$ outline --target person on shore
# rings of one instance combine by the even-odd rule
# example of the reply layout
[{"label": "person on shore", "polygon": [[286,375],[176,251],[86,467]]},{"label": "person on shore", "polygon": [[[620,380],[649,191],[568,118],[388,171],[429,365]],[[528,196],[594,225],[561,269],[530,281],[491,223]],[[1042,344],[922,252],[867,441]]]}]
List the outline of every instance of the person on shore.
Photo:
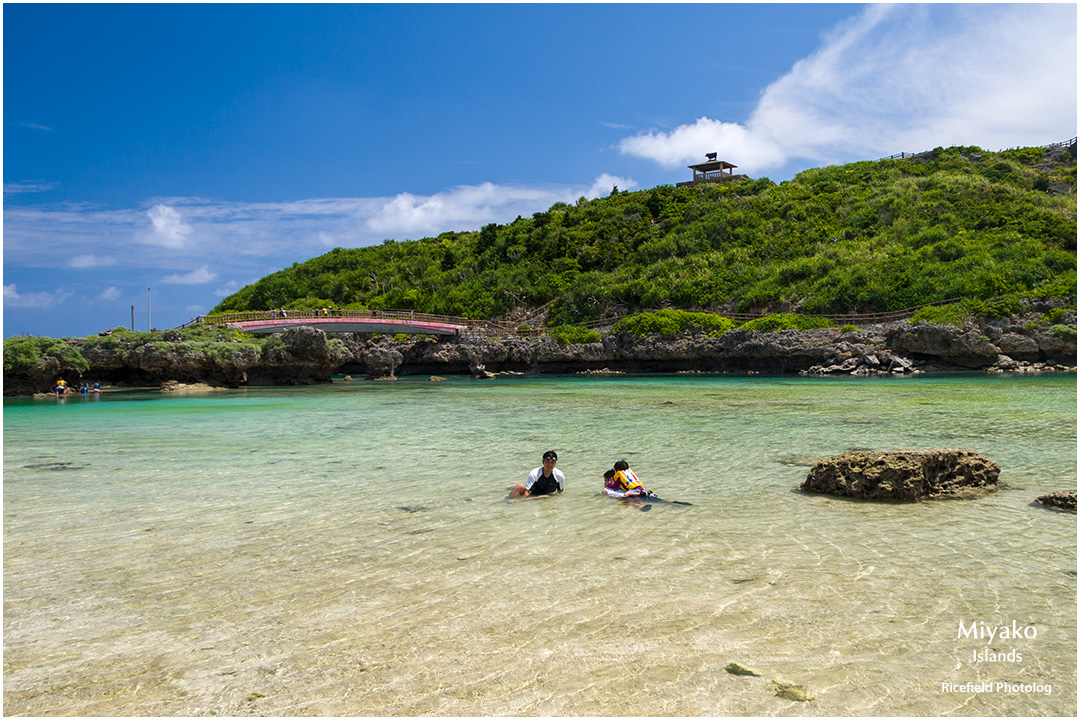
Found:
[{"label": "person on shore", "polygon": [[507,498],[521,498],[547,496],[562,493],[565,486],[565,478],[562,472],[555,467],[557,460],[557,455],[554,450],[544,452],[541,465],[530,472],[524,484],[520,483],[514,486]]}]

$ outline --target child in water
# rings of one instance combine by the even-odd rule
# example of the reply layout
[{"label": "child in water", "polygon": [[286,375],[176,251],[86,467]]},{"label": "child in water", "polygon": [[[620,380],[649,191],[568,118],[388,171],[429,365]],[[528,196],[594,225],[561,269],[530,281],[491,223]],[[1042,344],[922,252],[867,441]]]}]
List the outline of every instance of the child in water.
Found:
[{"label": "child in water", "polygon": [[[648,494],[642,484],[634,473],[630,468],[626,460],[620,460],[614,464],[612,481],[616,487],[612,488],[623,492],[624,496],[644,496]],[[607,480],[607,474],[604,479]]]}]

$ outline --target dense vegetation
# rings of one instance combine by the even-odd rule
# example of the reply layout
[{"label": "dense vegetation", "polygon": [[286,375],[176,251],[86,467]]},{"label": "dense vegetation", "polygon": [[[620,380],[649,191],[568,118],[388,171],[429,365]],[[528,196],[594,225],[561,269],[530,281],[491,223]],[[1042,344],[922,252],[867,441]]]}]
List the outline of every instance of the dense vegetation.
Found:
[{"label": "dense vegetation", "polygon": [[86,372],[90,366],[85,356],[99,349],[133,351],[145,347],[152,350],[170,349],[179,351],[188,356],[201,356],[215,360],[224,360],[244,347],[257,354],[265,353],[282,342],[276,337],[257,337],[229,329],[206,325],[197,325],[175,330],[143,332],[129,330],[121,326],[102,334],[82,338],[60,339],[32,336],[14,336],[4,340],[4,373],[32,371],[50,357],[58,360],[61,367],[77,369]]},{"label": "dense vegetation", "polygon": [[24,372],[32,370],[47,357],[56,358],[62,367],[71,367],[84,371],[89,369],[89,365],[85,358],[72,346],[62,340],[45,337],[31,336],[16,336],[3,340],[4,372]]},{"label": "dense vegetation", "polygon": [[695,312],[671,309],[640,313],[616,321],[611,328],[612,333],[626,333],[640,337],[656,335],[663,336],[673,336],[688,332],[698,334],[719,336],[738,325],[734,320],[711,313]]},{"label": "dense vegetation", "polygon": [[709,311],[831,313],[891,311],[956,297],[974,302],[1038,295],[1076,299],[1076,145],[1063,149],[1028,148],[995,153],[972,147],[940,148],[917,157],[812,169],[779,186],[767,179],[679,188],[668,186],[564,204],[505,225],[490,224],[475,232],[447,232],[433,238],[355,249],[338,249],[270,275],[221,301],[215,312],[297,307],[395,308],[478,318],[519,316],[547,304],[547,323],[554,326],[666,307]]}]

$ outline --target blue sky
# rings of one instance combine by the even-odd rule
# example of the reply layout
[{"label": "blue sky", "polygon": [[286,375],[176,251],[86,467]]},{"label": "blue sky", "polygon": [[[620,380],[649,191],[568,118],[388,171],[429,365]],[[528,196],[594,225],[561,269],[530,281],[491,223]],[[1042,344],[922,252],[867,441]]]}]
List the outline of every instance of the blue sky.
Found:
[{"label": "blue sky", "polygon": [[1076,136],[1076,5],[641,4],[321,5],[55,5],[6,3],[3,8],[4,335],[82,336],[120,325],[146,330],[148,319],[157,328],[173,327],[211,309],[223,297],[266,274],[339,247],[356,247],[508,222],[564,201],[688,180],[688,166],[713,150],[751,176],[783,181],[805,168],[960,144],[996,149],[1061,141]]}]

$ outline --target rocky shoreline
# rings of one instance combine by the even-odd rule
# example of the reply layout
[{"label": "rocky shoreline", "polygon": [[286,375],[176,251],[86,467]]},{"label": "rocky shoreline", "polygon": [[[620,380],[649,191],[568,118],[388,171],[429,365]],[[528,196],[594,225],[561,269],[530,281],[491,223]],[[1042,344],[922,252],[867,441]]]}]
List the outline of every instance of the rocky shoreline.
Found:
[{"label": "rocky shoreline", "polygon": [[1076,372],[1075,316],[1062,325],[1024,325],[1008,319],[967,327],[902,321],[861,327],[761,332],[735,329],[719,336],[700,334],[643,338],[623,333],[607,334],[600,342],[564,345],[547,336],[527,338],[472,335],[456,338],[374,336],[354,334],[329,335],[308,326],[288,329],[262,348],[238,339],[215,342],[212,352],[185,342],[179,332],[164,332],[162,340],[138,344],[123,340],[107,345],[77,338],[63,340],[78,350],[90,366],[85,370],[62,366],[51,356],[30,371],[4,373],[4,395],[25,395],[49,391],[59,376],[71,386],[96,381],[116,386],[158,386],[170,382],[228,387],[327,383],[341,373],[369,379],[391,379],[402,376],[461,375],[490,378],[497,374],[648,373],[706,372],[823,375],[902,375],[939,371],[1026,372]]}]

